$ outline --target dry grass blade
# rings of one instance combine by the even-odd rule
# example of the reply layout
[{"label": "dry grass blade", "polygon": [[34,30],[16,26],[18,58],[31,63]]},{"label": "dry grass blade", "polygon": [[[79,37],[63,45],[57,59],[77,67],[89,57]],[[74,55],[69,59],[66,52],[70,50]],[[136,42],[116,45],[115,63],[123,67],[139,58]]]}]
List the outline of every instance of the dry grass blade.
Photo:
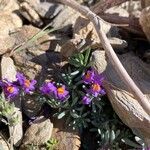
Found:
[{"label": "dry grass blade", "polygon": [[47,34],[51,33],[55,31],[59,30],[59,28],[55,29],[48,29],[50,25],[49,24],[46,26],[41,30],[29,39],[28,41],[16,46],[11,52],[9,56],[11,56],[16,52],[18,52],[25,49],[30,46],[36,41],[40,38]]}]

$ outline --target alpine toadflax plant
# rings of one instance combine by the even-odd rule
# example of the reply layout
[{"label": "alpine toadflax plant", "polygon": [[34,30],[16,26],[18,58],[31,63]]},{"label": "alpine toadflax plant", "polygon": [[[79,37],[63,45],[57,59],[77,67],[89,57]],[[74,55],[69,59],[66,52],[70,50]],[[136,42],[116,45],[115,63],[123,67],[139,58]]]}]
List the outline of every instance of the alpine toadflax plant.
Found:
[{"label": "alpine toadflax plant", "polygon": [[41,86],[40,90],[42,94],[50,95],[53,96],[57,89],[56,89],[55,85],[51,82],[46,82]]},{"label": "alpine toadflax plant", "polygon": [[45,95],[50,96],[50,97],[55,99],[59,101],[64,101],[68,98],[69,94],[69,91],[67,91],[65,85],[57,86],[59,87],[55,86],[55,84],[51,82],[45,82],[40,88],[41,93]]},{"label": "alpine toadflax plant", "polygon": [[28,80],[23,74],[19,73],[17,73],[16,77],[16,81],[12,81],[12,82],[7,79],[4,79],[0,81],[0,85],[2,88],[7,99],[9,100],[14,98],[15,97],[21,93],[19,92],[23,92],[28,94],[32,94],[35,89],[36,80]]},{"label": "alpine toadflax plant", "polygon": [[30,80],[26,79],[26,78],[23,74],[19,73],[18,72],[16,76],[17,80],[17,81],[21,87],[22,87],[25,92],[26,93],[31,94],[35,89],[35,84],[38,82],[35,80]]},{"label": "alpine toadflax plant", "polygon": [[[101,96],[106,94],[106,93],[102,85],[104,78],[103,76],[99,74],[93,69],[89,70],[87,70],[85,74],[84,74],[82,78],[84,83],[87,84],[88,84],[89,88],[85,91],[88,93],[84,96],[82,100],[83,104],[90,104],[90,103],[94,97],[98,97],[100,94]],[[89,95],[88,97],[86,96]]]},{"label": "alpine toadflax plant", "polygon": [[7,99],[11,99],[18,95],[19,93],[19,89],[14,83],[9,81],[6,79],[0,81],[0,85],[2,88]]}]

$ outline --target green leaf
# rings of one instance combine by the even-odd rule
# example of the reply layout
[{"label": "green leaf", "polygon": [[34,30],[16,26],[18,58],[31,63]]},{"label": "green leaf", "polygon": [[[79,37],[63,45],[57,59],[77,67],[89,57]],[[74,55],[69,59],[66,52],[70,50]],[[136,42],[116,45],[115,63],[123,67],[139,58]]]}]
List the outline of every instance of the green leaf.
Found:
[{"label": "green leaf", "polygon": [[80,117],[77,113],[73,112],[70,112],[70,114],[72,117],[76,119]]},{"label": "green leaf", "polygon": [[78,97],[74,97],[76,98],[71,97],[74,98],[72,100],[71,108],[72,107],[78,102]]},{"label": "green leaf", "polygon": [[117,139],[118,135],[119,137],[120,131],[120,130],[117,130],[115,135]]},{"label": "green leaf", "polygon": [[144,141],[140,138],[136,136],[135,135],[135,139],[140,145],[144,145]]},{"label": "green leaf", "polygon": [[84,60],[84,65],[86,66],[88,62],[91,50],[90,48],[86,50],[86,52]]},{"label": "green leaf", "polygon": [[136,148],[141,148],[141,146],[130,140],[126,138],[122,138],[124,139],[121,139],[121,141],[130,146]]},{"label": "green leaf", "polygon": [[72,72],[71,75],[72,76],[76,76],[79,72],[79,70],[75,70],[77,71]]},{"label": "green leaf", "polygon": [[109,131],[108,129],[105,133],[105,142],[108,143],[109,143],[110,134],[109,136]]},{"label": "green leaf", "polygon": [[112,144],[115,139],[116,138],[114,130],[111,130],[110,133],[110,141]]},{"label": "green leaf", "polygon": [[66,112],[64,111],[60,113],[57,117],[58,119],[62,119],[66,114]]}]

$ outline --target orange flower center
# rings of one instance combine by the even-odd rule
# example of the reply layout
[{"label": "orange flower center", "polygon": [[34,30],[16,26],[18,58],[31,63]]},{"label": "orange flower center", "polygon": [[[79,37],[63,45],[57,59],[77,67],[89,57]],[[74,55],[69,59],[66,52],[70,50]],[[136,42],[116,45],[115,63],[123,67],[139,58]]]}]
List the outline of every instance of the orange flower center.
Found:
[{"label": "orange flower center", "polygon": [[85,78],[88,79],[91,77],[90,73],[86,73]]},{"label": "orange flower center", "polygon": [[24,82],[24,85],[28,88],[29,87],[31,83],[29,79],[28,81],[27,78]]},{"label": "orange flower center", "polygon": [[92,87],[94,91],[100,91],[101,89],[100,85],[96,83],[92,85]]},{"label": "orange flower center", "polygon": [[64,90],[65,91],[63,87],[61,87],[57,89],[58,94],[64,94]]},{"label": "orange flower center", "polygon": [[14,91],[14,87],[13,86],[9,86],[8,85],[7,90],[9,93],[13,93]]}]

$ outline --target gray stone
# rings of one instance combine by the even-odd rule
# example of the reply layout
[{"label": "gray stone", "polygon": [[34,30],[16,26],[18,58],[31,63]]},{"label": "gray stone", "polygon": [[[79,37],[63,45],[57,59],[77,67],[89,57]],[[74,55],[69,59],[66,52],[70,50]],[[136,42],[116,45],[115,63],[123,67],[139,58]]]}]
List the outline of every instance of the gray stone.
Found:
[{"label": "gray stone", "polygon": [[14,32],[15,29],[21,27],[22,25],[22,21],[19,16],[18,16],[14,13],[8,14],[10,13],[6,13],[2,12],[4,13],[0,13],[0,19],[1,17],[0,22],[0,37],[6,37],[11,33],[9,32]]},{"label": "gray stone", "polygon": [[59,120],[56,120],[52,123],[54,123],[53,133],[52,134],[52,138],[56,139],[57,141],[58,139],[58,143],[56,149],[61,150],[79,150],[80,148],[81,143],[78,131],[72,130],[71,128],[67,127],[66,123],[65,125],[65,120],[63,119]]},{"label": "gray stone", "polygon": [[52,26],[57,29],[58,28],[67,27],[69,25],[74,25],[74,24],[76,20],[80,15],[81,14],[69,7],[66,7],[62,10],[64,11],[62,11],[57,15],[58,16],[54,18],[56,19],[53,19],[52,23],[51,21],[51,26]]},{"label": "gray stone", "polygon": [[50,120],[43,117],[39,118],[37,119],[39,120],[35,120],[27,130],[24,135],[22,148],[27,146],[28,145],[32,144],[37,145],[42,145],[50,139],[52,134],[53,126],[53,125]]}]

